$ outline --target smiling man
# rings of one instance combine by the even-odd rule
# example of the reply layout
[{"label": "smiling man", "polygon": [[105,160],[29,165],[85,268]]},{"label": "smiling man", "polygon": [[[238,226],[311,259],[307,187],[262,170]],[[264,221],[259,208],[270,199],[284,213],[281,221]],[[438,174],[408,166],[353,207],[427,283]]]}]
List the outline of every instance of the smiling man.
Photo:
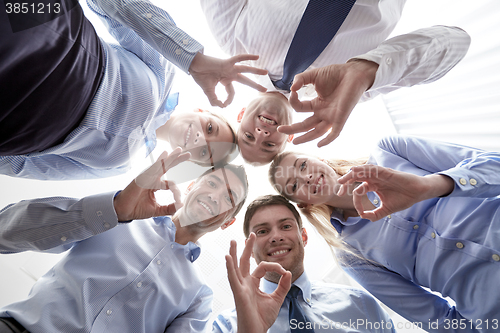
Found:
[{"label": "smiling man", "polygon": [[243,167],[232,165],[209,171],[198,179],[184,201],[184,206],[176,211],[176,205],[160,206],[154,198],[154,192],[160,189],[171,189],[178,204],[181,194],[174,184],[160,179],[170,167],[187,159],[190,154],[181,154],[178,148],[170,155],[162,155],[158,161],[122,191],[91,196],[79,200],[67,198],[48,198],[24,201],[5,207],[0,213],[0,253],[11,253],[31,250],[38,251],[62,252],[68,250],[67,255],[35,283],[28,298],[0,309],[0,332],[77,332],[128,332],[132,333],[171,332],[205,332],[211,312],[212,291],[203,281],[193,263],[200,254],[200,247],[194,242],[207,233],[231,225],[246,199],[248,184]]},{"label": "smiling man", "polygon": [[[278,316],[267,332],[278,333],[295,332],[291,329],[302,327],[311,327],[317,332],[395,332],[391,319],[372,297],[365,292],[351,287],[310,281],[304,269],[304,249],[308,239],[306,231],[302,226],[301,217],[293,205],[284,197],[276,195],[267,195],[258,198],[248,205],[244,221],[244,233],[248,240],[250,233],[255,233],[256,237],[252,250],[252,255],[257,263],[267,262],[278,263],[291,274],[292,287],[290,292],[281,305]],[[250,283],[244,294],[235,294],[236,309],[245,303],[246,308],[258,309],[251,316],[247,313],[240,313],[235,310],[224,312],[218,316],[213,325],[213,332],[242,332],[249,327],[238,327],[238,322],[255,323],[268,322],[269,316],[275,310],[265,306],[268,294],[275,292],[282,274],[274,270],[268,270],[264,276],[264,280],[259,291],[256,283]],[[300,322],[289,316],[290,308],[296,310],[299,305],[305,317],[305,322]],[[298,304],[292,307],[290,297],[295,297]],[[253,329],[247,332],[260,333]],[[374,330],[369,327],[379,327]],[[295,296],[289,294],[296,292]]]},{"label": "smiling man", "polygon": [[261,93],[258,98],[254,99],[250,103],[243,111],[238,132],[238,141],[241,154],[244,159],[248,162],[257,165],[262,165],[267,163],[273,159],[276,155],[284,150],[287,140],[289,136],[277,131],[278,126],[291,124],[292,120],[292,109],[286,97],[280,93],[276,92],[268,92],[266,93]]}]

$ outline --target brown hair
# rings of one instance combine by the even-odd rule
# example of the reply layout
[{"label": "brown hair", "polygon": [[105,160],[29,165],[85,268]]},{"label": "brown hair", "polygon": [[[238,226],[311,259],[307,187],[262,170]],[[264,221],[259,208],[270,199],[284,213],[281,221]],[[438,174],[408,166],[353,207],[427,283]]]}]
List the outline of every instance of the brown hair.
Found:
[{"label": "brown hair", "polygon": [[259,197],[250,203],[247,208],[244,219],[243,230],[246,238],[248,238],[250,234],[249,225],[250,221],[256,212],[260,209],[269,206],[284,206],[290,210],[296,219],[299,230],[303,229],[302,228],[302,221],[301,217],[299,213],[293,204],[287,199],[283,196],[279,195],[265,195]]}]

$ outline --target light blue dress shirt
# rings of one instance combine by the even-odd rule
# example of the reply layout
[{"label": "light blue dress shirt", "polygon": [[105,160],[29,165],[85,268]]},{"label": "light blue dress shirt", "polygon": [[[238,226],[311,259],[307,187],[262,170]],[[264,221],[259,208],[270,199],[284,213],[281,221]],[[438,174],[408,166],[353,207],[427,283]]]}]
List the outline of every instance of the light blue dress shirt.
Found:
[{"label": "light blue dress shirt", "polygon": [[140,151],[142,157],[147,156],[156,145],[155,130],[167,121],[177,102],[177,95],[167,102],[174,75],[174,65],[187,72],[195,55],[204,49],[201,45],[176,26],[169,14],[145,0],[126,1],[110,0],[87,0],[88,5],[104,23],[113,37],[118,41],[120,45],[108,44],[102,40],[105,69],[101,83],[84,119],[76,129],[70,133],[63,143],[40,152],[14,156],[0,156],[0,173],[12,176],[46,180],[83,179],[113,176],[127,171],[130,167],[130,157]]},{"label": "light blue dress shirt", "polygon": [[[303,295],[298,299],[305,314],[316,332],[395,332],[392,321],[389,316],[369,294],[361,290],[351,287],[319,282],[310,282],[305,271],[293,284],[301,289]],[[237,318],[236,309],[222,312],[213,323],[213,332],[237,332]],[[285,333],[290,332],[290,327],[295,328],[296,324],[289,321],[289,300],[285,299],[275,322],[268,331],[268,333]],[[261,290],[267,293],[271,293],[277,288],[277,284],[263,279]]]},{"label": "light blue dress shirt", "polygon": [[[423,176],[435,173],[446,175],[455,180],[455,189],[450,195],[420,202],[405,210],[390,215],[376,222],[358,218],[348,218],[346,222],[334,213],[331,219],[332,224],[341,234],[341,238],[357,250],[364,257],[382,265],[377,266],[355,258],[348,258],[345,270],[377,298],[410,321],[423,326],[423,330],[441,332],[497,332],[500,328],[500,290],[497,286],[500,279],[500,195],[500,154],[462,146],[409,137],[390,137],[381,141],[369,159],[369,163]],[[456,305],[451,305],[443,298],[420,287],[422,286],[453,299]],[[370,192],[367,196],[376,207],[382,203],[375,193]]]},{"label": "light blue dress shirt", "polygon": [[[165,332],[205,332],[211,312],[213,292],[205,284],[193,263],[200,255],[200,249],[194,242],[182,245],[175,242],[176,227],[168,216],[117,225],[117,218],[112,205],[114,192],[77,200],[66,198],[50,198],[26,201],[6,207],[1,212],[2,221],[8,221],[10,225],[0,227],[0,248],[3,253],[8,252],[43,249],[57,246],[50,252],[61,252],[69,248],[68,254],[35,283],[27,299],[4,307],[0,311],[0,317],[12,316],[31,332],[69,333],[76,332],[158,333]],[[80,237],[87,239],[78,241]]]}]

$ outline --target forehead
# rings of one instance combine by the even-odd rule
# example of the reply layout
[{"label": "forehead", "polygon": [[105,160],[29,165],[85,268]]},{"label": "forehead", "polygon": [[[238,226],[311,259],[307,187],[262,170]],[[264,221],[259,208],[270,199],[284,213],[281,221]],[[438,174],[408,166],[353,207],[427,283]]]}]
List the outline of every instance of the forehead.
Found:
[{"label": "forehead", "polygon": [[200,182],[211,180],[216,182],[220,185],[222,185],[236,194],[239,200],[236,203],[240,202],[245,196],[245,187],[243,183],[236,174],[227,168],[219,168],[212,172],[205,175],[198,181],[202,181]]},{"label": "forehead", "polygon": [[288,221],[293,220],[298,225],[296,218],[290,209],[283,205],[272,205],[270,206],[265,206],[258,209],[252,217],[249,222],[249,229],[252,230],[256,226],[263,224],[267,224],[272,225],[277,224],[284,220]]}]

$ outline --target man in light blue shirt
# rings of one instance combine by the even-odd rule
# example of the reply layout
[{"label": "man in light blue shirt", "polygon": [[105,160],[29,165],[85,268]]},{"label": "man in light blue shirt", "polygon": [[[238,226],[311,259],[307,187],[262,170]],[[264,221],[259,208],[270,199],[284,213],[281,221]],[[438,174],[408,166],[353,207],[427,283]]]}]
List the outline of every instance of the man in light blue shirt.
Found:
[{"label": "man in light blue shirt", "polygon": [[[256,274],[260,277],[265,276],[260,291],[256,289],[258,284],[253,281],[246,286],[245,292],[237,292],[242,288],[235,286],[235,280],[231,281],[231,270],[228,266],[228,273],[235,298],[236,309],[221,313],[213,324],[213,332],[264,332],[269,328],[268,332],[284,333],[300,327],[311,327],[316,332],[395,332],[390,316],[379,306],[375,299],[362,290],[350,287],[310,281],[304,270],[304,247],[307,242],[307,234],[302,225],[301,218],[295,207],[282,196],[268,195],[259,198],[250,203],[245,214],[244,231],[248,243],[253,244],[250,252],[258,264],[277,263],[290,272],[292,284],[300,289],[298,301],[307,319],[304,323],[289,318],[290,300],[281,298],[281,302],[270,305],[269,296],[281,292],[283,288],[279,278],[284,274],[271,269]],[[243,268],[245,259],[250,260],[243,255],[241,265]],[[250,239],[250,232],[257,236]],[[250,307],[254,312],[247,312]]]},{"label": "man in light blue shirt", "polygon": [[[0,87],[3,91],[0,106],[0,173],[17,177],[41,179],[81,179],[107,177],[126,172],[130,167],[130,158],[138,152],[143,157],[148,155],[156,146],[156,130],[167,122],[177,102],[177,96],[169,96],[176,67],[191,75],[207,95],[212,105],[223,107],[230,103],[234,94],[232,82],[237,81],[261,90],[266,89],[246,78],[240,72],[267,73],[250,67],[234,65],[239,61],[258,58],[249,54],[222,60],[204,55],[202,45],[176,26],[169,14],[148,1],[88,0],[87,5],[104,23],[111,35],[118,41],[119,45],[109,44],[98,37],[77,3],[63,15],[48,22],[23,31],[14,32],[10,31],[8,14],[2,13],[0,28],[7,34],[0,44]],[[68,57],[49,65],[52,59],[66,53],[59,45],[69,40],[69,50],[80,50],[75,59]],[[228,99],[224,103],[218,100],[214,90],[219,81],[227,87]],[[12,101],[3,101],[15,93],[20,95]],[[35,98],[36,92],[44,87],[48,90]],[[44,72],[48,72],[39,79],[34,73]],[[23,36],[28,40],[18,45],[18,40]],[[36,68],[30,61],[33,57],[37,60]],[[58,75],[56,82],[46,80]],[[31,49],[27,56],[20,51]],[[96,51],[89,56],[91,46]],[[61,35],[69,30],[70,36]],[[80,65],[84,56],[87,62]],[[78,12],[80,25],[76,24]],[[80,71],[72,70],[81,67]]]},{"label": "man in light blue shirt", "polygon": [[[244,168],[232,165],[209,171],[198,179],[183,202],[184,206],[176,211],[181,194],[174,184],[159,179],[169,168],[188,157],[177,149],[169,156],[162,155],[158,161],[121,192],[96,195],[79,200],[67,198],[51,198],[23,201],[4,208],[0,213],[3,222],[0,228],[0,252],[8,253],[30,250],[68,251],[66,256],[34,284],[28,299],[6,306],[0,310],[0,333],[3,320],[10,325],[20,325],[30,332],[128,332],[132,333],[179,332],[204,332],[211,312],[212,292],[204,283],[193,263],[201,253],[196,241],[208,232],[229,226],[244,203],[248,186]],[[159,189],[171,189],[177,203],[162,207],[155,201],[153,193]]]}]

